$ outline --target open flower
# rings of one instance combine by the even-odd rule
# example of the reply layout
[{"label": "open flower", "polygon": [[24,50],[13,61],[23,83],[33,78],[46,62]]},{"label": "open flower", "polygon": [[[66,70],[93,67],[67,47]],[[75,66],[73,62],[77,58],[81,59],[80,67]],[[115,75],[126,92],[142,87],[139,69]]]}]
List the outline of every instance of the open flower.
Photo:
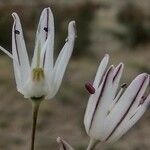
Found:
[{"label": "open flower", "polygon": [[68,29],[68,36],[66,40],[66,42],[61,51],[55,63],[54,62],[53,54],[54,46],[54,22],[53,15],[50,9],[51,8],[45,8],[42,13],[40,19],[36,35],[36,37],[34,53],[31,64],[30,64],[25,44],[21,25],[20,20],[17,14],[15,13],[12,14],[14,21],[12,31],[12,54],[10,53],[2,47],[0,47],[0,49],[13,59],[13,62],[15,78],[17,86],[17,90],[24,95],[25,98],[37,99],[42,98],[49,99],[53,97],[57,92],[60,86],[65,70],[72,53],[74,45],[75,37],[76,37],[75,28],[75,21],[71,21],[69,24]]},{"label": "open flower", "polygon": [[[109,59],[109,55],[106,54],[101,62],[96,75],[93,85],[87,82],[86,86],[87,90],[91,93],[86,110],[84,119],[84,123],[86,130],[87,134],[90,136],[91,140],[96,141],[98,140],[102,142],[113,142],[117,140],[124,134],[139,120],[146,110],[150,102],[150,95],[144,97],[148,84],[149,86],[149,75],[145,73],[138,75],[125,90],[125,83],[120,88],[119,85],[120,79],[122,75],[124,65],[121,63],[116,67],[112,66],[111,65],[107,71],[106,69]],[[91,143],[90,145],[95,145]]]}]

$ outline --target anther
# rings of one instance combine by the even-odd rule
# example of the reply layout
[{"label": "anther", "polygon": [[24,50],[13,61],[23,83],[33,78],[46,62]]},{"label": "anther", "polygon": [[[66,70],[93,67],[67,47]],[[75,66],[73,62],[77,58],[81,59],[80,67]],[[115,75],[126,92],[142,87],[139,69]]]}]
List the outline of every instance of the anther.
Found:
[{"label": "anther", "polygon": [[146,98],[146,96],[142,96],[140,101],[139,104],[140,105],[141,105],[145,102]]},{"label": "anther", "polygon": [[20,33],[20,31],[19,30],[15,30],[14,33],[19,35]]},{"label": "anther", "polygon": [[48,28],[46,27],[44,27],[44,31],[47,32],[48,32]]},{"label": "anther", "polygon": [[85,85],[85,87],[90,94],[94,94],[95,93],[95,89],[91,83],[89,82],[88,81]]},{"label": "anther", "polygon": [[126,82],[125,84],[124,82],[121,86],[121,88],[126,88],[127,86]]}]

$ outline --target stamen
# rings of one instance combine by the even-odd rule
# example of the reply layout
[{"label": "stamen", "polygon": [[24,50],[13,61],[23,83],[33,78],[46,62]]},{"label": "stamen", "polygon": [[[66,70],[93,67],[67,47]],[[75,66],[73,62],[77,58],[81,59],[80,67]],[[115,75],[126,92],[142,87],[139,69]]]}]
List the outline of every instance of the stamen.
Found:
[{"label": "stamen", "polygon": [[18,30],[14,30],[14,33],[19,35],[20,33],[20,31]]},{"label": "stamen", "polygon": [[91,83],[89,82],[88,81],[85,85],[85,87],[90,94],[94,94],[95,93],[95,89]]},{"label": "stamen", "polygon": [[112,110],[117,102],[118,102],[124,91],[127,85],[128,84],[124,83],[121,85],[121,88],[117,95],[116,96],[112,103],[109,107],[107,114],[108,116]]},{"label": "stamen", "polygon": [[126,88],[127,86],[126,82],[125,84],[124,82],[121,86],[121,88]]},{"label": "stamen", "polygon": [[145,102],[146,98],[146,96],[142,96],[138,106],[143,104]]},{"label": "stamen", "polygon": [[124,91],[127,86],[126,82],[125,84],[124,82],[121,86],[121,88],[117,95],[116,96],[114,100],[116,104],[117,101],[118,103],[118,101],[122,95]]},{"label": "stamen", "polygon": [[32,71],[32,80],[35,81],[39,81],[43,79],[44,79],[44,72],[42,68],[34,68]]}]

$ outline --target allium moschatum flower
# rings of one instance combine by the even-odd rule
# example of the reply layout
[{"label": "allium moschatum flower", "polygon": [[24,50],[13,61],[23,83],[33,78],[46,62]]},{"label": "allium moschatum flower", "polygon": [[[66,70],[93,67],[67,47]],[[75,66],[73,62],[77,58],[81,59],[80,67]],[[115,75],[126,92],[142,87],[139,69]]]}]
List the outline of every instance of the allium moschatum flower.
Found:
[{"label": "allium moschatum flower", "polygon": [[145,73],[138,75],[125,90],[125,83],[120,88],[119,85],[120,79],[122,75],[124,65],[121,63],[116,67],[112,66],[111,65],[107,71],[106,69],[109,59],[109,55],[105,55],[105,56],[101,62],[96,75],[93,85],[87,82],[86,86],[87,90],[91,93],[86,110],[84,119],[84,123],[87,134],[91,137],[91,142],[89,146],[89,150],[93,146],[95,141],[108,142],[113,142],[117,140],[124,134],[139,120],[146,110],[150,102],[150,96],[144,96],[148,85],[149,85],[149,75]]},{"label": "allium moschatum flower", "polygon": [[20,20],[17,14],[15,13],[12,14],[14,21],[12,31],[12,54],[10,53],[1,46],[0,49],[13,59],[14,73],[18,91],[23,94],[25,98],[30,98],[33,102],[33,120],[32,131],[31,150],[34,150],[34,143],[36,127],[37,117],[40,104],[42,99],[51,99],[57,92],[61,83],[65,70],[72,53],[75,39],[76,35],[75,28],[75,21],[70,21],[68,28],[68,36],[66,42],[61,51],[55,63],[54,62],[53,54],[54,46],[54,22],[53,15],[50,8],[45,8],[42,13],[40,19],[36,35],[36,37],[34,53],[31,64],[30,64],[25,44],[21,25]]},{"label": "allium moschatum flower", "polygon": [[64,140],[59,137],[58,136],[57,140],[56,140],[59,146],[59,150],[73,150],[75,149],[71,146]]},{"label": "allium moschatum flower", "polygon": [[54,45],[54,22],[53,15],[50,9],[51,8],[45,8],[42,13],[40,19],[36,35],[36,37],[34,53],[31,64],[30,65],[28,55],[27,53],[25,44],[21,25],[20,20],[17,14],[15,13],[12,14],[14,21],[12,31],[12,54],[11,54],[2,47],[0,47],[0,49],[10,56],[13,60],[14,72],[18,91],[23,94],[25,98],[39,98],[44,97],[45,99],[49,99],[53,97],[57,92],[61,83],[65,70],[73,50],[75,38],[76,37],[75,28],[75,21],[71,21],[69,24],[68,29],[68,36],[66,40],[66,42],[61,51],[54,65],[54,61],[53,55]]}]

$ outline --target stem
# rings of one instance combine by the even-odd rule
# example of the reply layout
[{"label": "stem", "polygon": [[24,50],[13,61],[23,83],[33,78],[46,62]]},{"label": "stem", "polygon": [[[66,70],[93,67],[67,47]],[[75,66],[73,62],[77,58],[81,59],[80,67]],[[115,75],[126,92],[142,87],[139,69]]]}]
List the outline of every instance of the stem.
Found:
[{"label": "stem", "polygon": [[34,150],[34,147],[35,143],[34,145],[35,141],[35,137],[36,129],[37,121],[38,113],[41,102],[41,100],[32,100],[32,105],[33,103],[32,107],[33,105],[32,119],[33,123],[32,121],[32,127],[31,142],[31,150]]},{"label": "stem", "polygon": [[94,139],[90,139],[90,141],[88,145],[87,150],[94,150],[95,147],[98,143],[98,141]]}]

